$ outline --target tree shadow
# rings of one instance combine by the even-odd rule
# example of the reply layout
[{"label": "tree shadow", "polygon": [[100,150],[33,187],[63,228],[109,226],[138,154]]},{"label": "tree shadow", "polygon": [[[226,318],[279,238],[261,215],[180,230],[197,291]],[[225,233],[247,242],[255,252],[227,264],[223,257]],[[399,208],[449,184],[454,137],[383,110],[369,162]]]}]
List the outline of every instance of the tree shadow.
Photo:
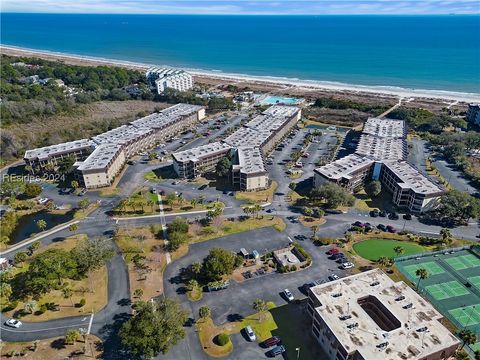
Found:
[{"label": "tree shadow", "polygon": [[60,338],[51,342],[50,347],[54,349],[58,350],[66,348],[66,344],[65,339],[61,338]]},{"label": "tree shadow", "polygon": [[245,317],[237,313],[233,314],[229,314],[227,317],[227,320],[230,322],[241,322],[244,318]]}]

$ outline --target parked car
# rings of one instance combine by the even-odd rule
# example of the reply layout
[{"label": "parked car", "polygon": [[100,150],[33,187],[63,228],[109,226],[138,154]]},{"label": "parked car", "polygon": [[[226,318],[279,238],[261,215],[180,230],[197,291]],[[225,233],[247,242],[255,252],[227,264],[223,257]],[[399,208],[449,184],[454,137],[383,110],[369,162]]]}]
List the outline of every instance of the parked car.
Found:
[{"label": "parked car", "polygon": [[339,278],[339,276],[335,274],[332,274],[328,276],[328,279],[331,281],[338,280]]},{"label": "parked car", "polygon": [[270,356],[275,356],[280,355],[285,352],[285,347],[282,345],[278,346],[276,346],[276,347],[270,350]]},{"label": "parked car", "polygon": [[22,322],[16,319],[9,319],[5,321],[5,325],[10,326],[8,327],[19,328],[22,324]]},{"label": "parked car", "polygon": [[405,220],[411,220],[412,219],[412,215],[410,214],[404,214],[403,217]]},{"label": "parked car", "polygon": [[78,196],[83,196],[87,193],[87,189],[85,188],[81,190],[78,194]]},{"label": "parked car", "polygon": [[263,344],[266,347],[271,347],[277,345],[281,343],[281,339],[277,336],[274,336],[264,341]]},{"label": "parked car", "polygon": [[343,263],[348,262],[348,258],[344,255],[342,253],[342,256],[338,257],[336,260],[337,263]]},{"label": "parked car", "polygon": [[344,258],[346,256],[343,253],[339,252],[335,254],[330,257],[335,260],[340,258]]},{"label": "parked car", "polygon": [[379,216],[382,217],[386,217],[387,216],[387,212],[385,211],[380,211]]},{"label": "parked car", "polygon": [[370,216],[373,217],[378,217],[380,213],[380,211],[376,209],[375,209],[371,211],[370,212]]},{"label": "parked car", "polygon": [[288,289],[284,289],[283,293],[288,300],[288,301],[292,301],[294,300],[294,296],[293,295]]},{"label": "parked car", "polygon": [[166,195],[165,194],[165,191],[161,189],[158,189],[157,192],[158,193],[162,196]]},{"label": "parked car", "polygon": [[335,247],[333,248],[328,251],[327,250],[327,255],[333,255],[338,253],[341,251],[337,248]]},{"label": "parked car", "polygon": [[399,219],[399,215],[397,213],[393,212],[389,214],[388,218],[392,220],[397,220]]},{"label": "parked car", "polygon": [[387,227],[383,224],[379,224],[378,226],[377,224],[377,228],[382,231],[386,232],[387,231]]},{"label": "parked car", "polygon": [[245,332],[247,336],[250,341],[254,341],[256,340],[256,336],[251,326],[247,326],[246,328],[245,326]]},{"label": "parked car", "polygon": [[346,263],[342,263],[341,266],[344,269],[349,269],[354,268],[354,264],[350,262],[344,262]]},{"label": "parked car", "polygon": [[364,225],[361,221],[357,221],[353,223],[352,226],[359,227],[364,227]]},{"label": "parked car", "polygon": [[396,228],[391,225],[389,225],[386,227],[388,232],[392,233],[396,233],[397,232]]}]

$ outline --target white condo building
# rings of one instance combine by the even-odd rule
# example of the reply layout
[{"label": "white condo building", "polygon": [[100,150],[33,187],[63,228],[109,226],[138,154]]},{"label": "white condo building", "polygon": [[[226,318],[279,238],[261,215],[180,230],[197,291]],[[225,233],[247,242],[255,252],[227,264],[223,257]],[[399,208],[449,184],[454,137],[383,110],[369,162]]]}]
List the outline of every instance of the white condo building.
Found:
[{"label": "white condo building", "polygon": [[167,88],[174,89],[180,91],[186,91],[192,88],[194,83],[193,78],[191,74],[181,69],[164,68],[153,67],[147,70],[146,75],[147,80],[152,88],[156,88],[158,94],[163,93]]}]

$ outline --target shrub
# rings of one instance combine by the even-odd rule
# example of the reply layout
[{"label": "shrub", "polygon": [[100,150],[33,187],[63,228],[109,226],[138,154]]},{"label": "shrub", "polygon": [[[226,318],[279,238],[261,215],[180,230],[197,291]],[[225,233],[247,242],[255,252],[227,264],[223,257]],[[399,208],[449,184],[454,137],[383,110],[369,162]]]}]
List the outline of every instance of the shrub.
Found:
[{"label": "shrub", "polygon": [[6,312],[14,310],[18,305],[18,301],[16,300],[11,302],[8,305],[2,309],[2,312]]},{"label": "shrub", "polygon": [[86,302],[85,298],[82,298],[77,305],[79,306],[77,307],[81,307],[85,306]]},{"label": "shrub", "polygon": [[230,340],[229,336],[225,333],[221,333],[217,335],[214,340],[215,343],[220,346],[224,346],[228,344],[230,341]]}]

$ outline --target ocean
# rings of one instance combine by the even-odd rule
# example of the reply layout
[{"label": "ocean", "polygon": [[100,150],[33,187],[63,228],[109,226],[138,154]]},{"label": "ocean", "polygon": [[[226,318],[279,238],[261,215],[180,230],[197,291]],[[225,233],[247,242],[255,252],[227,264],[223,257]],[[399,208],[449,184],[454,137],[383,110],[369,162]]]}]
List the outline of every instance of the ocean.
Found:
[{"label": "ocean", "polygon": [[205,15],[128,15],[78,14],[31,14],[1,13],[1,44],[6,45],[88,56],[212,71],[308,80],[326,81],[371,86],[381,86],[480,93],[480,15],[411,16],[213,16]]}]

